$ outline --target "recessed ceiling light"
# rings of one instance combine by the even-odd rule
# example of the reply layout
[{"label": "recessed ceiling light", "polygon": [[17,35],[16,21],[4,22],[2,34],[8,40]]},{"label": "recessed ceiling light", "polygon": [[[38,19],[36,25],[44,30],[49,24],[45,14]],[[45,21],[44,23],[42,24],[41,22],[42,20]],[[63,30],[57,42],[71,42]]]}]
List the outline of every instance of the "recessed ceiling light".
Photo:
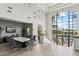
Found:
[{"label": "recessed ceiling light", "polygon": [[11,13],[10,9],[9,11],[8,9],[7,12]]},{"label": "recessed ceiling light", "polygon": [[31,19],[31,17],[26,17],[29,19]]},{"label": "recessed ceiling light", "polygon": [[10,6],[7,8],[12,9],[12,7]]}]

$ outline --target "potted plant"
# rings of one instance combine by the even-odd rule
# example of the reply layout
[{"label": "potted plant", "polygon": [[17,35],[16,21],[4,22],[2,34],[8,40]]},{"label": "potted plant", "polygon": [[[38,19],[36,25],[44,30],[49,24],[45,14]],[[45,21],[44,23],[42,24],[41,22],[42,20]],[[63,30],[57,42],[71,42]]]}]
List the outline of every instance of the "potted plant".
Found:
[{"label": "potted plant", "polygon": [[[1,37],[1,34],[3,29],[4,28],[0,27],[0,37]],[[0,43],[3,41],[0,39]]]},{"label": "potted plant", "polygon": [[0,27],[0,36],[1,34],[3,29],[4,28]]}]

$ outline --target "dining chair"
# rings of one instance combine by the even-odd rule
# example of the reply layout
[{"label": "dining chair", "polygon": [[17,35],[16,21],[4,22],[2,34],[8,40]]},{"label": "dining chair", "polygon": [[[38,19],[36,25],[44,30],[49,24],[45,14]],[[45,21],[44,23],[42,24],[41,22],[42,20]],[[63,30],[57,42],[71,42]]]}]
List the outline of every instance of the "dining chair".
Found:
[{"label": "dining chair", "polygon": [[36,38],[35,40],[36,36],[32,36],[31,39],[32,41],[33,39],[33,45],[36,45]]},{"label": "dining chair", "polygon": [[11,37],[7,37],[8,42],[8,46],[10,49],[15,48],[14,41]]},{"label": "dining chair", "polygon": [[33,47],[33,40],[30,39],[30,40],[26,42],[26,48],[28,49],[32,49]]},{"label": "dining chair", "polygon": [[16,49],[17,47],[17,49],[21,48],[21,44],[18,44],[20,43],[16,41],[12,38],[14,37],[8,37],[8,45],[10,49]]}]

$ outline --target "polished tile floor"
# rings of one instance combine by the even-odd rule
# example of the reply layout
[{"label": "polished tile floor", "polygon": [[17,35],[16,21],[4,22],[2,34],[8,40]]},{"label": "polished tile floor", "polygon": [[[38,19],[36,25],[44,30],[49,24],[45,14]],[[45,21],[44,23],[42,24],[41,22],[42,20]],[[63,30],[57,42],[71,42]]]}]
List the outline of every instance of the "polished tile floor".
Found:
[{"label": "polished tile floor", "polygon": [[0,44],[0,55],[3,56],[78,56],[79,55],[79,51],[75,51],[73,47],[74,46],[69,47],[63,46],[59,46],[53,43],[53,41],[49,41],[48,39],[44,38],[44,40],[43,44],[36,43],[36,46],[35,44],[32,50],[30,49],[25,48],[17,50],[11,50],[6,47],[6,44]]}]

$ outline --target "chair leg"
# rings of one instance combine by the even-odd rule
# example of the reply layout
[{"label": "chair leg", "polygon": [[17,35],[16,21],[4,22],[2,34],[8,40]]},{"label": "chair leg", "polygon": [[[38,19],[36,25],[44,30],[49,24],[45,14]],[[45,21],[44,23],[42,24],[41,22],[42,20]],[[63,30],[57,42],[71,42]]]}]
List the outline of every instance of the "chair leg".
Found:
[{"label": "chair leg", "polygon": [[28,42],[27,47],[25,48],[33,50],[31,49],[33,48],[32,44],[33,46],[32,42]]}]

